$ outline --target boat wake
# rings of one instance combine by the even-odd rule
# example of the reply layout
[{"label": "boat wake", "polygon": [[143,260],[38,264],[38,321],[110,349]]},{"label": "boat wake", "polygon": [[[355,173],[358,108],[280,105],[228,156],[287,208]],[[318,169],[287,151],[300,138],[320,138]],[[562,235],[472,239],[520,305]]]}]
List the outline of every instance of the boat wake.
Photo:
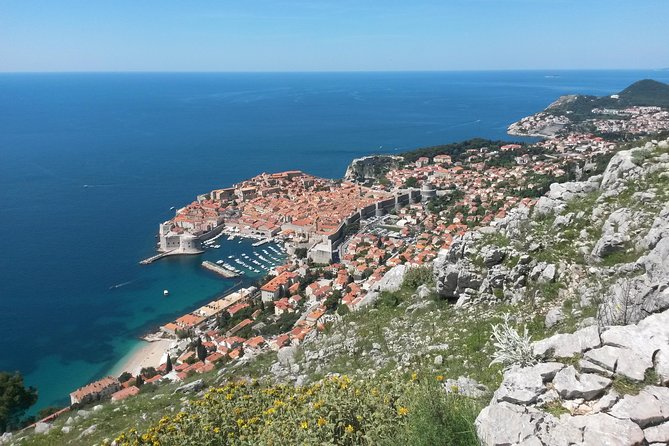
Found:
[{"label": "boat wake", "polygon": [[132,283],[134,281],[128,281],[126,282],[121,283],[111,286],[109,289],[109,290],[113,290],[119,288],[120,288],[127,285]]}]

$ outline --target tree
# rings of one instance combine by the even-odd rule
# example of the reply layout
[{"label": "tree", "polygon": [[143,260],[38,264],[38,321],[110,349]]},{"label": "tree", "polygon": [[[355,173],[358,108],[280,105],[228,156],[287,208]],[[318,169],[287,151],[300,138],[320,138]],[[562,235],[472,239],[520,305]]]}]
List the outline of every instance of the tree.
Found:
[{"label": "tree", "polygon": [[170,373],[172,371],[173,367],[170,355],[168,353],[166,361],[166,369],[165,367],[166,373]]},{"label": "tree", "polygon": [[26,410],[34,404],[37,400],[37,390],[32,387],[25,387],[22,375],[17,372],[13,374],[5,372],[0,372],[0,433],[20,426],[21,419]]},{"label": "tree", "polygon": [[147,378],[151,378],[157,375],[158,374],[157,370],[153,367],[145,367],[140,370],[140,375],[141,375]]},{"label": "tree", "polygon": [[417,178],[413,177],[410,177],[405,180],[404,185],[405,188],[413,188],[417,187],[418,183],[418,182]]},{"label": "tree", "polygon": [[131,379],[132,378],[132,374],[128,372],[124,372],[119,376],[118,380],[122,383],[127,381]]},{"label": "tree", "polygon": [[206,357],[207,357],[207,351],[205,347],[200,343],[199,343],[196,348],[196,352],[197,356],[200,361],[204,362]]},{"label": "tree", "polygon": [[295,251],[295,255],[298,259],[302,259],[306,258],[307,254],[307,248],[297,248]]},{"label": "tree", "polygon": [[141,374],[137,375],[135,385],[135,386],[139,388],[140,387],[144,384],[144,380]]}]

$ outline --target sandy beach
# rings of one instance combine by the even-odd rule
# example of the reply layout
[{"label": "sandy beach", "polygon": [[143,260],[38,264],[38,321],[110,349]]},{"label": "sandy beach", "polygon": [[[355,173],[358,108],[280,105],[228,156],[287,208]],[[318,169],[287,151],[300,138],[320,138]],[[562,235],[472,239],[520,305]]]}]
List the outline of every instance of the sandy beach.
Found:
[{"label": "sandy beach", "polygon": [[159,367],[163,355],[168,349],[173,341],[168,339],[162,339],[151,342],[146,342],[140,347],[134,351],[127,357],[122,360],[114,369],[114,375],[119,375],[126,371],[136,376],[142,368],[149,367]]}]

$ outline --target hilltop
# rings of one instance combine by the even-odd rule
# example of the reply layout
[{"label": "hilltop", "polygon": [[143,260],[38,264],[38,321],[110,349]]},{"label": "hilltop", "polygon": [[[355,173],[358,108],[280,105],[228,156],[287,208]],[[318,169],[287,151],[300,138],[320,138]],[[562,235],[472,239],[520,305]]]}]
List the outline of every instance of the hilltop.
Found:
[{"label": "hilltop", "polygon": [[515,135],[529,135],[547,137],[572,132],[592,132],[612,138],[620,139],[629,134],[651,134],[667,129],[667,109],[669,109],[669,85],[650,79],[646,79],[635,82],[617,94],[599,97],[590,95],[568,95],[560,97],[543,111],[512,124],[509,128],[509,133]]},{"label": "hilltop", "polygon": [[669,85],[650,79],[646,79],[635,82],[620,92],[613,95],[600,97],[588,95],[578,95],[564,96],[549,106],[546,111],[554,114],[565,115],[577,116],[583,119],[594,116],[592,110],[597,108],[602,109],[606,109],[621,110],[627,107],[636,106],[641,106],[646,107],[650,106],[667,108],[669,105]]}]

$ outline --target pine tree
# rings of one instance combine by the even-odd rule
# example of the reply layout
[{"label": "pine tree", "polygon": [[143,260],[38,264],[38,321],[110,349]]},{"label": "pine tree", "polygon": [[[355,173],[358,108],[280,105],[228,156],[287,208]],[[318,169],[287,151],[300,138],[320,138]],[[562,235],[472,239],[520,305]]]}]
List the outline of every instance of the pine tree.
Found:
[{"label": "pine tree", "polygon": [[199,360],[203,362],[204,362],[207,355],[207,351],[205,347],[200,343],[199,344],[196,349],[196,353]]},{"label": "pine tree", "polygon": [[170,373],[172,371],[173,367],[170,355],[168,353],[166,363],[166,373]]}]

